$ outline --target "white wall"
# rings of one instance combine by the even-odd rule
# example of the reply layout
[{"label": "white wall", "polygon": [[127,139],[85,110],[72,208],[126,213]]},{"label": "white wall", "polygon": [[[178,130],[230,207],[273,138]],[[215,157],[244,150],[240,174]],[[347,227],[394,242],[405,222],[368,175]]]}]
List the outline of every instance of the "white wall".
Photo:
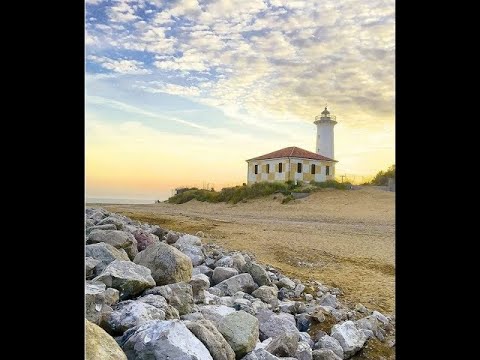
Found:
[{"label": "white wall", "polygon": [[317,133],[316,152],[324,156],[334,159],[334,122],[321,122],[317,124]]}]

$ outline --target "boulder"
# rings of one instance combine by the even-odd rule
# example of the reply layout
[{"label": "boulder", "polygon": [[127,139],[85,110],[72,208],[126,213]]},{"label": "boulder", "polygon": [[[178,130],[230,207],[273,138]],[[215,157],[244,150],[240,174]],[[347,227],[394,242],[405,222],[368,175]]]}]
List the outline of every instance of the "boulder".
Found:
[{"label": "boulder", "polygon": [[241,359],[246,354],[254,349],[259,336],[259,322],[255,317],[243,311],[239,311],[226,315],[218,326],[219,331],[229,344],[235,353],[237,359]]},{"label": "boulder", "polygon": [[181,316],[180,319],[182,320],[186,320],[194,322],[196,322],[200,320],[204,320],[205,319],[202,313],[200,312],[194,312],[192,313],[186,314]]},{"label": "boulder", "polygon": [[127,357],[114,339],[104,330],[95,324],[85,319],[85,360],[127,360]]},{"label": "boulder", "polygon": [[107,321],[108,329],[110,333],[120,335],[130,328],[141,325],[151,320],[165,320],[165,312],[153,306],[143,302],[129,300],[116,304],[113,308],[113,310]]},{"label": "boulder", "polygon": [[119,298],[122,300],[135,296],[147,289],[155,286],[155,282],[151,275],[151,273],[149,269],[143,266],[132,263],[134,262],[119,260],[115,260],[107,266],[101,274],[92,280],[103,282],[106,286],[115,288],[120,291]]},{"label": "boulder", "polygon": [[189,283],[192,287],[192,288],[194,303],[203,303],[205,299],[205,290],[209,288],[210,287],[210,283],[209,279],[206,275],[202,274],[197,274],[199,275],[193,275],[192,278]]},{"label": "boulder", "polygon": [[280,360],[279,358],[271,354],[264,349],[262,347],[251,352],[241,359],[244,360]]},{"label": "boulder", "polygon": [[349,358],[357,352],[362,348],[367,338],[364,333],[356,328],[354,323],[350,320],[333,326],[331,332],[331,337],[335,338],[340,344],[344,352],[344,358]]},{"label": "boulder", "polygon": [[300,313],[302,314],[297,314],[294,316],[296,321],[297,327],[300,332],[307,332],[311,324],[311,315],[304,313]]},{"label": "boulder", "polygon": [[292,333],[299,337],[299,332],[297,328],[294,316],[286,313],[282,313],[276,314],[270,310],[260,310],[256,316],[259,321],[260,340],[264,340],[270,337],[276,337],[285,333]]},{"label": "boulder", "polygon": [[193,298],[192,286],[189,284],[184,282],[181,282],[162,286],[158,286],[148,290],[143,294],[147,295],[152,294],[156,295],[160,295],[164,297],[168,303],[170,305],[177,309],[179,314],[182,315],[192,312],[193,306],[194,305]]},{"label": "boulder", "polygon": [[328,349],[318,349],[320,350],[315,350],[312,352],[312,356],[313,360],[342,360],[342,358],[337,356],[332,350]]},{"label": "boulder", "polygon": [[94,277],[95,275],[95,268],[100,262],[100,261],[88,256],[86,257],[85,258],[85,273],[86,279],[90,279]]},{"label": "boulder", "polygon": [[115,225],[116,229],[119,230],[123,230],[125,225],[125,222],[120,219],[119,218],[117,215],[111,215],[99,221],[96,225],[102,225],[111,224]]},{"label": "boulder", "polygon": [[137,264],[145,266],[151,270],[153,279],[154,279],[157,285],[163,285],[186,281],[186,282],[190,281],[192,274],[192,263],[190,258],[175,248],[162,242],[151,245],[137,255],[133,261]]},{"label": "boulder", "polygon": [[103,314],[105,311],[105,288],[106,290],[105,284],[101,283],[91,282],[86,282],[85,285],[85,315],[88,320],[98,325],[100,325],[102,321]]},{"label": "boulder", "polygon": [[300,284],[297,284],[294,290],[294,296],[298,298],[298,296],[299,298],[305,289],[305,286],[303,284],[299,283]]},{"label": "boulder", "polygon": [[177,321],[153,320],[132,329],[125,333],[121,340],[122,347],[129,360],[137,359],[140,360],[171,360],[175,359],[182,360],[213,360],[208,350],[201,341],[192,334],[183,323]]},{"label": "boulder", "polygon": [[321,337],[314,347],[316,349],[329,349],[333,351],[336,355],[342,359],[343,359],[344,355],[344,353],[343,349],[338,341],[334,338],[328,335],[324,335],[326,336]]},{"label": "boulder", "polygon": [[164,238],[167,235],[168,231],[164,229],[157,225],[153,225],[150,230],[150,233],[158,237],[159,239],[160,240]]},{"label": "boulder", "polygon": [[255,283],[251,275],[247,273],[236,275],[225,280],[214,286],[214,288],[219,288],[222,292],[222,296],[231,296],[238,291],[242,291],[247,293],[251,293],[253,291],[258,287]]},{"label": "boulder", "polygon": [[179,319],[180,316],[177,309],[167,303],[167,301],[162,295],[149,294],[138,298],[137,297],[136,301],[142,302],[153,306],[161,310],[165,313],[165,320]]},{"label": "boulder", "polygon": [[299,341],[301,342],[305,342],[309,344],[309,345],[311,349],[314,345],[314,341],[311,338],[311,337],[308,333],[304,332],[300,332],[299,337]]},{"label": "boulder", "polygon": [[214,268],[219,267],[233,267],[234,264],[233,259],[231,256],[224,256],[214,262]]},{"label": "boulder", "polygon": [[137,248],[139,252],[144,250],[148,246],[160,241],[158,237],[158,236],[140,229],[137,229],[132,233],[135,238],[137,242]]},{"label": "boulder", "polygon": [[255,282],[256,283],[260,286],[269,286],[271,285],[271,281],[266,270],[261,266],[258,264],[251,262],[246,264],[245,269],[252,277]]},{"label": "boulder", "polygon": [[179,238],[180,237],[179,234],[176,233],[171,231],[167,231],[169,232],[165,235],[165,240],[167,243],[168,244],[174,244]]},{"label": "boulder", "polygon": [[360,319],[354,322],[357,329],[362,330],[367,330],[371,331],[373,335],[382,341],[385,339],[385,331],[381,328],[382,324],[373,314],[371,315]]},{"label": "boulder", "polygon": [[223,305],[207,305],[202,307],[201,306],[200,311],[206,319],[211,321],[218,327],[225,317],[230,314],[235,312],[235,311],[232,307],[228,307]]},{"label": "boulder", "polygon": [[294,290],[296,286],[296,285],[292,280],[287,277],[282,277],[277,283],[277,287],[280,288],[286,288],[292,290]]},{"label": "boulder", "polygon": [[298,345],[298,335],[294,333],[285,333],[274,338],[265,349],[272,354],[279,357],[292,357],[295,355]]},{"label": "boulder", "polygon": [[191,259],[193,266],[197,266],[203,263],[205,259],[205,255],[203,251],[201,240],[197,237],[189,234],[185,234],[178,239],[173,245],[176,248],[186,255]]},{"label": "boulder", "polygon": [[259,299],[268,304],[272,305],[273,308],[276,308],[278,305],[278,289],[272,286],[266,286],[264,285],[259,287],[259,288],[252,292],[252,296]]},{"label": "boulder", "polygon": [[303,341],[299,341],[298,344],[294,357],[299,360],[312,360],[312,350],[308,342]]},{"label": "boulder", "polygon": [[117,227],[113,224],[107,224],[103,225],[97,225],[86,228],[86,232],[85,230],[86,235],[89,235],[92,231],[97,230],[117,230]]},{"label": "boulder", "polygon": [[86,245],[85,250],[85,255],[99,261],[94,270],[96,276],[98,276],[109,264],[115,260],[122,260],[129,261],[127,253],[122,249],[117,249],[111,245],[106,243],[101,242],[96,244]]},{"label": "boulder", "polygon": [[203,274],[210,278],[211,278],[213,274],[213,270],[207,266],[205,265],[201,265],[194,267],[192,272],[192,276],[200,274]]},{"label": "boulder", "polygon": [[246,261],[243,255],[239,253],[236,253],[231,255],[232,260],[233,264],[233,267],[238,270],[239,273],[241,273],[245,272]]},{"label": "boulder", "polygon": [[111,288],[107,288],[105,291],[105,303],[109,306],[111,306],[119,302],[119,292],[117,289]]},{"label": "boulder", "polygon": [[212,279],[212,285],[215,285],[233,276],[238,275],[238,271],[234,268],[222,267],[217,267],[213,270]]},{"label": "boulder", "polygon": [[199,320],[195,322],[191,322],[186,324],[187,328],[204,344],[209,351],[212,356],[214,360],[234,360],[236,355],[229,344],[211,321],[207,320]]},{"label": "boulder", "polygon": [[325,306],[329,306],[333,308],[337,308],[338,305],[337,302],[336,296],[329,293],[328,293],[321,297],[319,301],[320,305]]},{"label": "boulder", "polygon": [[114,230],[93,230],[88,236],[87,243],[90,244],[100,243],[103,242],[109,244],[118,249],[124,249],[130,259],[134,259],[138,252],[137,246],[137,242],[133,235],[129,233],[124,231]]}]

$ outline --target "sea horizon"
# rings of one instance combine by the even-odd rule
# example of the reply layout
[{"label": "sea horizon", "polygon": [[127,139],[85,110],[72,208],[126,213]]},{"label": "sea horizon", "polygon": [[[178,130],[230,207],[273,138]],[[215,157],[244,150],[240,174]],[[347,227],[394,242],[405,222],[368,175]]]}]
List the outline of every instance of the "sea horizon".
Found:
[{"label": "sea horizon", "polygon": [[108,198],[90,197],[86,197],[86,203],[99,204],[103,203],[104,204],[154,204],[156,200],[152,199],[142,199],[120,198]]}]

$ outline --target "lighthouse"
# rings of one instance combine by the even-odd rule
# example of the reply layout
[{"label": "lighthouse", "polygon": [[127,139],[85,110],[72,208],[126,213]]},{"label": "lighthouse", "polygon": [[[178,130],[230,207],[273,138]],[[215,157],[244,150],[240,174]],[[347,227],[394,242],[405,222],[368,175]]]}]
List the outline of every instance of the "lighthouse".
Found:
[{"label": "lighthouse", "polygon": [[317,154],[322,155],[330,159],[334,159],[334,126],[337,124],[335,116],[330,114],[326,106],[324,110],[320,115],[315,117],[314,124],[317,125],[316,152]]}]

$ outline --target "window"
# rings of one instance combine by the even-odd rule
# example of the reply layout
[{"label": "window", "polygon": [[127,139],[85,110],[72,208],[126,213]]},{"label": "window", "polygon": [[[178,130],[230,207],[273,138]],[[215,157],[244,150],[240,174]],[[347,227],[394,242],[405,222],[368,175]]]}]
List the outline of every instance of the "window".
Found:
[{"label": "window", "polygon": [[330,167],[328,166],[326,166],[326,175],[329,175],[330,171],[329,170]]},{"label": "window", "polygon": [[279,163],[278,165],[279,173],[282,173],[283,169],[282,170],[283,163]]},{"label": "window", "polygon": [[312,164],[311,167],[311,174],[315,174],[315,164]]},{"label": "window", "polygon": [[297,163],[297,173],[301,173],[302,171],[302,163]]},{"label": "window", "polygon": [[254,173],[257,174],[258,174],[258,165],[255,165],[254,168]]},{"label": "window", "polygon": [[270,164],[267,164],[266,167],[266,173],[269,173],[270,168]]}]

